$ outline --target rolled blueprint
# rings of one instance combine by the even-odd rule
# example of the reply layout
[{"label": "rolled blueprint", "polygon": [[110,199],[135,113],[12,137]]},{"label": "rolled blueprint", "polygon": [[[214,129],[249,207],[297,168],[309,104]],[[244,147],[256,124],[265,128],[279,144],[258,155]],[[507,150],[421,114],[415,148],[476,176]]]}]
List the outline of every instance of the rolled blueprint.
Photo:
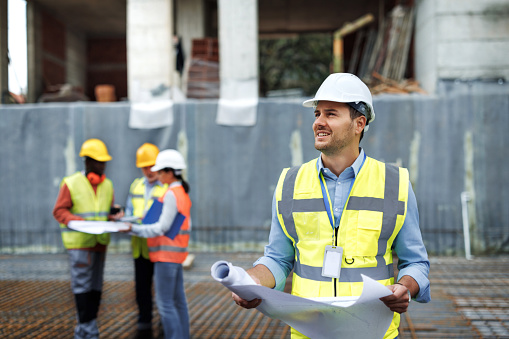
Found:
[{"label": "rolled blueprint", "polygon": [[230,286],[255,285],[257,284],[254,281],[244,269],[238,266],[234,266],[230,263],[226,261],[218,261],[212,265],[211,270],[211,274],[214,279],[222,284],[227,287]]},{"label": "rolled blueprint", "polygon": [[94,234],[98,234],[118,232],[129,229],[129,225],[125,222],[103,221],[93,221],[77,220],[73,220],[68,223],[68,228],[81,232],[85,233]]},{"label": "rolled blueprint", "polygon": [[211,266],[211,274],[214,279],[245,300],[262,299],[261,303],[256,309],[267,316],[281,320],[305,335],[313,339],[344,338],[354,339],[377,338],[383,338],[393,318],[393,312],[378,299],[391,294],[390,290],[376,281],[362,274],[364,288],[360,297],[309,298],[302,298],[256,284],[245,270],[226,261],[218,261]]}]

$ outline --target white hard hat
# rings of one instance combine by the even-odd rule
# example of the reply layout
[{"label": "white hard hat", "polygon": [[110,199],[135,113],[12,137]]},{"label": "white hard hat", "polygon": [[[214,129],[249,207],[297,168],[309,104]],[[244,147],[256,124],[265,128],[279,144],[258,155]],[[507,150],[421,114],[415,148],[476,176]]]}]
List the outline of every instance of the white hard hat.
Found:
[{"label": "white hard hat", "polygon": [[181,153],[175,150],[171,149],[167,149],[160,152],[157,156],[155,164],[151,169],[152,172],[156,172],[165,168],[171,168],[175,170],[179,170],[186,169],[185,161]]},{"label": "white hard hat", "polygon": [[[329,101],[345,103],[353,103],[358,104],[361,102],[365,103],[368,107],[368,112],[359,111],[365,115],[370,124],[375,118],[375,114],[372,102],[372,96],[370,91],[366,84],[360,80],[357,76],[349,73],[333,73],[326,78],[316,93],[314,98],[303,102],[303,107],[316,107],[319,101]],[[367,130],[368,125],[364,130]]]}]

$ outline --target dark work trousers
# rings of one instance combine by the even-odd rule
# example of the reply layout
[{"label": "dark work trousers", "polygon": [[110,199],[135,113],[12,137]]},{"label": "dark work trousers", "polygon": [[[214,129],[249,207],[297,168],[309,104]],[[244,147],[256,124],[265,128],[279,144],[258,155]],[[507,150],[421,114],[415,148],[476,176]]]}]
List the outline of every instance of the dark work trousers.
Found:
[{"label": "dark work trousers", "polygon": [[139,312],[138,323],[138,330],[152,329],[152,311],[153,307],[152,288],[154,269],[154,265],[151,261],[140,256],[139,258],[134,259],[135,269],[135,284],[136,300]]},{"label": "dark work trousers", "polygon": [[75,299],[78,323],[75,328],[74,339],[84,339],[99,338],[99,332],[97,322],[97,316],[100,305],[106,252],[98,252],[86,249],[73,249],[68,251],[70,263],[71,281],[71,286]]}]

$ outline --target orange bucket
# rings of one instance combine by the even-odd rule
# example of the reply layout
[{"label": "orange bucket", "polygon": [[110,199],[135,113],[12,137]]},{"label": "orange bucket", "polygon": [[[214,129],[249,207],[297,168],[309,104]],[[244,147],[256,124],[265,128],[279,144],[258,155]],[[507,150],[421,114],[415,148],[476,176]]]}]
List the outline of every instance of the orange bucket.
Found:
[{"label": "orange bucket", "polygon": [[99,102],[114,102],[116,101],[115,88],[113,85],[105,84],[95,85],[95,93],[96,101]]}]

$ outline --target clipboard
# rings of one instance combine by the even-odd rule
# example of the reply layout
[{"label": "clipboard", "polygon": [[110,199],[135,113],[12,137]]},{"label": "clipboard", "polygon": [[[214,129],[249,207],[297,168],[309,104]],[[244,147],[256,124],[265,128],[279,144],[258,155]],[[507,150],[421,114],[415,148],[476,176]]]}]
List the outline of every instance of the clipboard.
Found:
[{"label": "clipboard", "polygon": [[177,215],[176,215],[170,228],[165,234],[165,236],[166,236],[173,240],[179,233],[181,227],[186,218],[184,215],[177,211]]},{"label": "clipboard", "polygon": [[156,199],[155,198],[150,208],[147,212],[142,220],[142,224],[152,224],[157,222],[158,221],[162,211],[163,203]]},{"label": "clipboard", "polygon": [[[150,224],[154,223],[158,221],[162,211],[163,203],[158,200],[154,200],[153,204],[147,212],[145,216],[142,221],[142,224]],[[170,228],[164,235],[168,237],[173,240],[178,234],[182,225],[186,218],[182,213],[178,212],[174,219]]]}]

